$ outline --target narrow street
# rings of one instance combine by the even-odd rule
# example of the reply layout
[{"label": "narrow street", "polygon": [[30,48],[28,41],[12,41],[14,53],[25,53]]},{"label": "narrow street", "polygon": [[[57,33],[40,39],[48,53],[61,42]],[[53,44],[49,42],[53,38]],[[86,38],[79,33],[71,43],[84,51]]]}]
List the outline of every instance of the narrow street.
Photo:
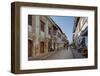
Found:
[{"label": "narrow street", "polygon": [[81,54],[77,52],[78,51],[69,47],[67,48],[69,49],[65,49],[59,50],[45,59],[48,59],[46,60],[51,59],[71,59],[82,58],[82,55]]},{"label": "narrow street", "polygon": [[[73,17],[65,16],[67,17],[53,16],[43,16],[39,15],[39,16],[32,15],[28,15],[28,54],[29,60],[42,60],[55,59],[53,60],[58,59],[72,59],[87,58],[88,56],[88,26],[87,27],[88,23],[88,18],[86,17]],[[66,31],[66,27],[68,28]],[[68,50],[67,48],[68,46]],[[32,24],[33,23],[35,24]],[[69,26],[66,26],[67,25]],[[32,30],[33,29],[35,30]]]},{"label": "narrow street", "polygon": [[[58,50],[54,52],[53,50],[53,52],[49,52],[49,54],[47,54],[47,55],[35,58],[33,59],[35,60],[39,60],[44,59],[42,60],[46,59],[44,60],[49,60],[62,59],[78,59],[83,58],[82,54],[78,52],[79,51],[70,47],[67,48],[69,49],[66,48]],[[34,58],[30,59],[30,60],[34,60],[32,59]]]},{"label": "narrow street", "polygon": [[74,56],[73,55],[72,50],[71,52],[70,48],[66,49],[63,49],[58,51],[52,55],[47,58],[48,59],[73,59]]}]

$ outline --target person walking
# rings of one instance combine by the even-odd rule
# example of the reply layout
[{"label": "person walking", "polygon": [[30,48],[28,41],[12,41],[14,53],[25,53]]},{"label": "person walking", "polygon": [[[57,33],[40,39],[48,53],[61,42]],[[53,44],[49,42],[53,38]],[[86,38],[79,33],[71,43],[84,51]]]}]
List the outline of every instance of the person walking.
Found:
[{"label": "person walking", "polygon": [[66,47],[67,45],[67,49],[68,51],[69,42],[67,39],[67,43]]}]

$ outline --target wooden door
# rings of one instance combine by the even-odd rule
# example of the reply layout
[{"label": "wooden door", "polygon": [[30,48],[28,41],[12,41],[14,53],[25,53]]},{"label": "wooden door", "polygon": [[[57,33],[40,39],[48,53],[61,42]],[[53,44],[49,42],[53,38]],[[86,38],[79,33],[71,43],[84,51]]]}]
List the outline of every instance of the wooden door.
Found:
[{"label": "wooden door", "polygon": [[32,57],[32,48],[33,44],[32,40],[28,40],[28,57]]},{"label": "wooden door", "polygon": [[55,49],[55,41],[54,43],[54,51]]},{"label": "wooden door", "polygon": [[48,41],[48,51],[51,51],[52,47],[52,42],[50,38]]},{"label": "wooden door", "polygon": [[44,53],[44,42],[40,42],[40,53]]}]

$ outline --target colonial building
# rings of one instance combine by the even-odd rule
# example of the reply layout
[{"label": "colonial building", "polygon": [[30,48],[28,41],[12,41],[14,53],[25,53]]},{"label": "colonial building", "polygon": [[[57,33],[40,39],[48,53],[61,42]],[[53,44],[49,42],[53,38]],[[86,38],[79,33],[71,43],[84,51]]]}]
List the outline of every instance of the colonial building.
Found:
[{"label": "colonial building", "polygon": [[78,51],[82,53],[83,57],[87,57],[88,49],[88,18],[86,17],[75,17],[74,21],[73,34],[73,42],[75,45],[75,46],[78,50]]},{"label": "colonial building", "polygon": [[48,16],[42,16],[28,15],[28,55],[29,59],[40,59],[44,57],[44,58],[48,56],[49,54],[50,56],[50,52],[54,52],[57,51],[62,48],[65,48],[67,46],[66,42],[67,44],[67,39],[66,35],[65,35],[57,24]]}]

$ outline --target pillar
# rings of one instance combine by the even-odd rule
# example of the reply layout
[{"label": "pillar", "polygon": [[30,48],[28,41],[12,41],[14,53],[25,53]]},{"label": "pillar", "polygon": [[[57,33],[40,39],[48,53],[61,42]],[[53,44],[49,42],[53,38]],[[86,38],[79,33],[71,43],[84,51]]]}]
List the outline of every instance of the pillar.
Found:
[{"label": "pillar", "polygon": [[33,44],[32,53],[32,57],[36,56],[35,55],[35,28],[36,22],[35,18],[37,17],[33,16],[32,17],[32,30],[33,40]]},{"label": "pillar", "polygon": [[35,56],[39,56],[40,54],[40,42],[39,38],[40,28],[40,16],[35,16],[35,26],[34,24],[35,28],[35,38],[34,36],[35,40],[34,38],[34,44]]},{"label": "pillar", "polygon": [[45,29],[45,41],[44,39],[45,44],[44,46],[45,50],[44,48],[45,53],[48,53],[48,20],[46,20]]}]

